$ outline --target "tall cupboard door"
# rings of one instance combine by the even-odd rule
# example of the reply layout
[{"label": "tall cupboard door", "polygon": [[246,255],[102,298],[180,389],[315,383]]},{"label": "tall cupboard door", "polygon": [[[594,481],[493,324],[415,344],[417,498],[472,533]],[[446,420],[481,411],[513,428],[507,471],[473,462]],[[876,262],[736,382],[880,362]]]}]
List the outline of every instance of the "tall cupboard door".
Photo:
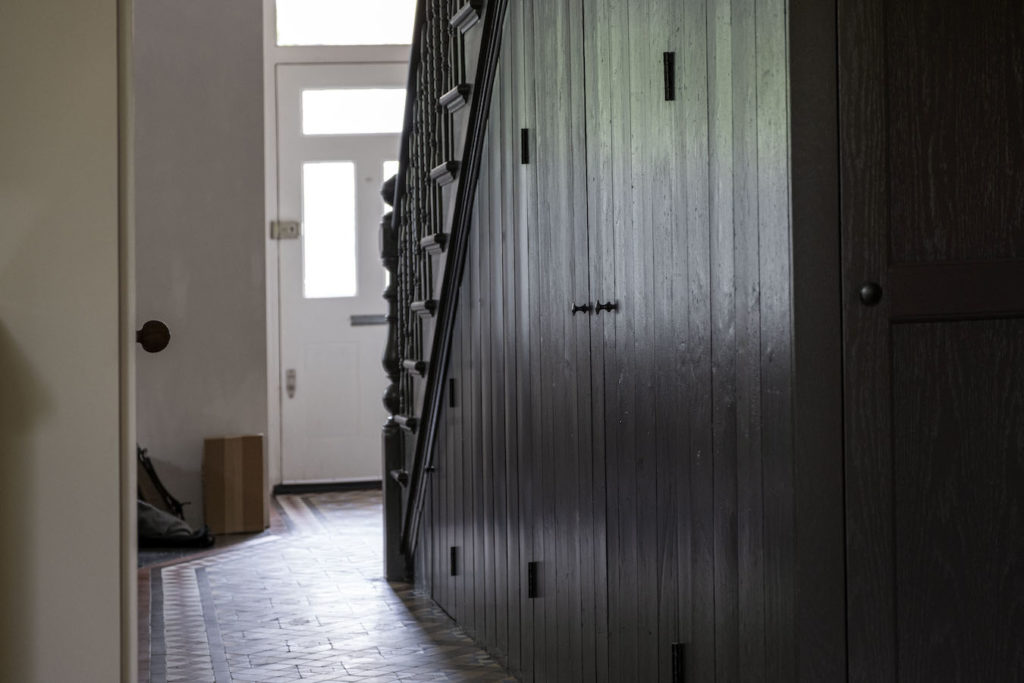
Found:
[{"label": "tall cupboard door", "polygon": [[996,0],[980,4],[927,0],[842,0],[839,4],[843,286],[844,308],[849,681],[1019,681],[1024,669],[1024,401],[1024,98],[1024,7],[1018,0]]},{"label": "tall cupboard door", "polygon": [[607,680],[672,681],[673,664],[686,666],[686,681],[714,680],[714,632],[710,399],[710,340],[707,119],[706,22],[704,2],[587,0],[584,14],[590,287],[596,309],[591,319],[593,391],[595,450],[603,455],[606,474],[607,604]]},{"label": "tall cupboard door", "polygon": [[591,487],[594,474],[589,387],[590,337],[587,312],[572,307],[587,304],[588,277],[583,70],[581,38],[582,6],[578,0],[527,0],[511,4],[512,13],[521,5],[527,54],[526,91],[528,118],[521,126],[521,161],[534,182],[527,224],[529,235],[532,400],[531,413],[533,427],[531,501],[532,546],[525,560],[536,563],[535,597],[529,600],[533,628],[523,636],[531,640],[534,680],[561,683],[593,680],[595,649],[592,589],[595,584],[594,571],[604,563],[595,550],[595,532],[589,525],[593,507]]}]

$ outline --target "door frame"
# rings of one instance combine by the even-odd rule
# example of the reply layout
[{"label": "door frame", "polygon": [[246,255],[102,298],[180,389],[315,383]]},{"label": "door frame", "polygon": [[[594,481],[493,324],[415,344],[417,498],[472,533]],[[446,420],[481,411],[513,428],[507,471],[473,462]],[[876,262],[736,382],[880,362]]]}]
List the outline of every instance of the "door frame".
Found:
[{"label": "door frame", "polygon": [[791,337],[794,341],[792,353],[792,460],[775,471],[788,471],[789,482],[773,481],[771,485],[793,493],[789,500],[775,505],[771,515],[793,519],[794,533],[788,589],[792,596],[791,629],[781,641],[795,654],[794,681],[847,681],[845,501],[843,390],[842,294],[841,289],[839,146],[839,74],[836,3],[822,3],[811,0],[789,0],[788,22],[791,237]]},{"label": "door frame", "polygon": [[133,52],[134,0],[117,0],[118,184],[118,279],[119,305],[120,465],[120,585],[121,589],[120,660],[121,679],[125,683],[138,680],[138,599],[137,530],[136,384],[135,361],[136,343],[135,268],[134,121]]},{"label": "door frame", "polygon": [[272,487],[282,483],[282,400],[280,344],[281,334],[279,306],[279,242],[269,238],[269,224],[278,216],[278,129],[276,68],[278,64],[408,63],[411,45],[278,47],[276,43],[276,0],[263,0],[264,118],[265,168],[265,262],[267,338],[267,450],[269,482]]}]

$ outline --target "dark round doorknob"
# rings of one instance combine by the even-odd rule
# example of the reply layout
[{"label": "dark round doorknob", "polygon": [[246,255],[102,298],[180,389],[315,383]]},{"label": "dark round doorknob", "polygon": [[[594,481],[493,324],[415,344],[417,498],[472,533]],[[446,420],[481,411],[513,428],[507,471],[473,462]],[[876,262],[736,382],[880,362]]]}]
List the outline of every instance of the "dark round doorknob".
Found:
[{"label": "dark round doorknob", "polygon": [[595,312],[599,315],[602,310],[609,312],[614,311],[618,309],[618,303],[616,302],[610,301],[602,304],[599,300],[595,307]]},{"label": "dark round doorknob", "polygon": [[571,312],[573,316],[578,312],[589,313],[591,307],[589,303],[586,303],[582,305],[578,305],[573,302],[571,305]]},{"label": "dark round doorknob", "polygon": [[882,287],[877,283],[869,282],[862,285],[859,290],[859,298],[864,305],[873,306],[879,303],[882,297]]},{"label": "dark round doorknob", "polygon": [[150,320],[145,323],[140,330],[136,331],[136,340],[142,347],[146,351],[150,353],[156,353],[161,351],[166,348],[169,342],[170,336],[169,328],[162,321]]}]

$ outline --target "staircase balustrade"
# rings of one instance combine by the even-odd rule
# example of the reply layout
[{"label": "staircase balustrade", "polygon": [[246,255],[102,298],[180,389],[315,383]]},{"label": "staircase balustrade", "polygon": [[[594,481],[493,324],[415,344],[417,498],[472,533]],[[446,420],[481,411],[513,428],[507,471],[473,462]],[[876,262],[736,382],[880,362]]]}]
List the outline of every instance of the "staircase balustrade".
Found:
[{"label": "staircase balustrade", "polygon": [[460,284],[466,260],[467,237],[500,43],[506,0],[419,0],[415,22],[398,175],[384,184],[381,195],[392,208],[381,224],[381,256],[391,280],[383,296],[388,303],[388,336],[382,364],[390,382],[383,399],[390,416],[383,434],[385,514],[386,575],[392,580],[410,577],[428,475],[437,469],[432,466],[434,442],[440,417]]}]

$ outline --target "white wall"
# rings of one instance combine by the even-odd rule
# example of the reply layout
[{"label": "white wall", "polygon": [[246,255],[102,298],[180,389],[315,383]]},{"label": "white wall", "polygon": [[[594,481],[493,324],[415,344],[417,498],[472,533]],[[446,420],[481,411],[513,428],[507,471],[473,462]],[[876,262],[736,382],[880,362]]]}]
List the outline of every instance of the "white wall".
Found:
[{"label": "white wall", "polygon": [[163,481],[178,498],[193,502],[186,510],[191,524],[202,521],[201,461],[203,437],[267,432],[267,371],[266,342],[262,5],[253,0],[135,0],[136,211],[136,263],[138,323],[154,318],[168,323],[172,336],[168,349],[158,354],[138,354],[137,393],[138,440],[149,449]]},{"label": "white wall", "polygon": [[119,326],[117,36],[117,0],[4,0],[0,11],[0,313],[0,680],[24,683],[62,681],[109,683],[121,678],[121,582]]}]

